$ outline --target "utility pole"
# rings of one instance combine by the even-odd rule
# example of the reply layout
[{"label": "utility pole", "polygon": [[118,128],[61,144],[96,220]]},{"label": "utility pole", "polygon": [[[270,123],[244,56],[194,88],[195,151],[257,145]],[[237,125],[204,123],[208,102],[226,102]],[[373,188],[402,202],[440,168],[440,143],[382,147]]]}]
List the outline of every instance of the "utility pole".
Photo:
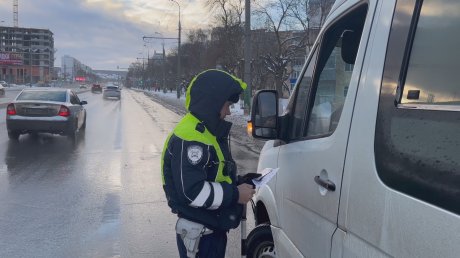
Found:
[{"label": "utility pole", "polygon": [[138,60],[142,60],[142,89],[145,90],[145,59],[147,59],[143,57],[141,58],[135,58]]},{"label": "utility pole", "polygon": [[171,1],[177,4],[177,5],[179,9],[179,13],[178,30],[178,51],[177,70],[177,82],[176,86],[177,96],[178,100],[180,98],[180,94],[181,74],[181,22],[180,20],[181,16],[180,11],[180,7],[179,3],[175,0],[169,0]]},{"label": "utility pole", "polygon": [[245,0],[245,31],[244,36],[245,40],[244,49],[244,80],[247,85],[244,102],[245,106],[245,111],[246,109],[249,115],[251,105],[252,93],[252,89],[251,80],[252,82],[251,73],[251,31],[250,18],[251,20],[250,13],[250,0]]},{"label": "utility pole", "polygon": [[164,41],[163,39],[162,46],[162,72],[163,88],[163,92],[166,92],[166,88],[165,71],[165,52],[164,45]]},{"label": "utility pole", "polygon": [[[160,37],[152,36],[143,36],[144,43],[146,39],[161,39],[162,41],[162,46],[163,56],[162,60],[163,86],[163,90],[166,91],[166,86],[165,71],[166,73],[165,64],[165,60],[166,62],[165,55],[164,40],[178,40],[178,38],[173,38],[163,37],[163,35],[161,33],[157,32],[154,33],[160,35]],[[177,89],[178,85],[177,87],[176,85],[176,91]],[[179,64],[179,68],[180,70],[180,66]]]}]

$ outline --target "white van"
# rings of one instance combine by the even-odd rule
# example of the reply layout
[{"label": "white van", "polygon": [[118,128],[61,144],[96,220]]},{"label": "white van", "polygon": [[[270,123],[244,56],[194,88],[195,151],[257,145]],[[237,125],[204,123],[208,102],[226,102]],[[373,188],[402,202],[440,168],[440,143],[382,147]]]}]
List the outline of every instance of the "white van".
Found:
[{"label": "white van", "polygon": [[248,236],[247,257],[460,257],[460,1],[456,0],[342,0],[336,2],[309,56],[284,113],[278,114],[276,91],[266,90],[258,92],[254,97],[252,115],[253,137],[269,139],[261,152],[258,169],[279,168],[277,175],[265,186],[260,188],[255,197],[255,216],[257,227]]}]

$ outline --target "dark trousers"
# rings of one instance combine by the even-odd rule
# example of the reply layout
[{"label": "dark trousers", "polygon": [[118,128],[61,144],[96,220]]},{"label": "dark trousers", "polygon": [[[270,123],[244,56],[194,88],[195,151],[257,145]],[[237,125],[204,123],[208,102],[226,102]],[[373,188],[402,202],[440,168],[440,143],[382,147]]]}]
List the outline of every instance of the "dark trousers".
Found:
[{"label": "dark trousers", "polygon": [[[224,258],[226,249],[227,240],[227,236],[226,232],[214,232],[211,234],[202,236],[199,245],[199,250],[196,258]],[[187,252],[180,235],[176,235],[177,242],[180,258],[187,258]]]}]

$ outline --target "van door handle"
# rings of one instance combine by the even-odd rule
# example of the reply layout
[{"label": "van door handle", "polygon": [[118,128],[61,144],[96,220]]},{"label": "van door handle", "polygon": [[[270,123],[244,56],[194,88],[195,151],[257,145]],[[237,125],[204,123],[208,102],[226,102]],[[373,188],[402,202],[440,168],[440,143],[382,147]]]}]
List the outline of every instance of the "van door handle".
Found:
[{"label": "van door handle", "polygon": [[323,179],[319,176],[315,176],[314,181],[319,185],[330,191],[335,191],[336,187],[334,183],[331,181],[327,179]]}]

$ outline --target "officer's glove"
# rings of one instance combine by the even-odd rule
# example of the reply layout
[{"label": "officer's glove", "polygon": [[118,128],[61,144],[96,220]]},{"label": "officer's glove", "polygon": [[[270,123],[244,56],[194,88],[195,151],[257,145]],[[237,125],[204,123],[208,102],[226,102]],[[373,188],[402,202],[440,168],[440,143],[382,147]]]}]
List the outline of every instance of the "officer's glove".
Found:
[{"label": "officer's glove", "polygon": [[238,175],[237,185],[243,184],[244,183],[252,185],[254,188],[255,186],[252,180],[261,176],[261,174],[257,173],[248,173],[244,175]]}]

